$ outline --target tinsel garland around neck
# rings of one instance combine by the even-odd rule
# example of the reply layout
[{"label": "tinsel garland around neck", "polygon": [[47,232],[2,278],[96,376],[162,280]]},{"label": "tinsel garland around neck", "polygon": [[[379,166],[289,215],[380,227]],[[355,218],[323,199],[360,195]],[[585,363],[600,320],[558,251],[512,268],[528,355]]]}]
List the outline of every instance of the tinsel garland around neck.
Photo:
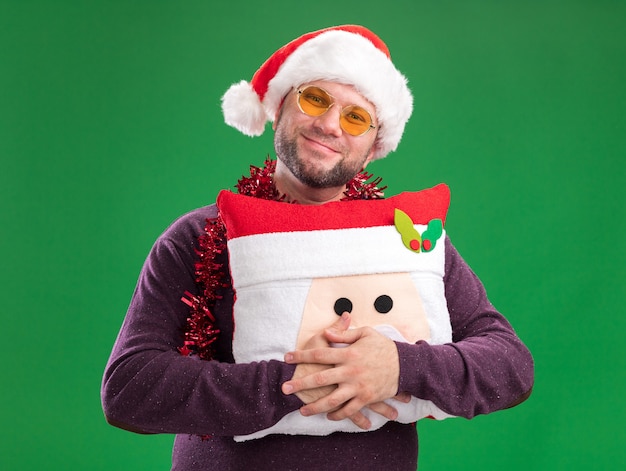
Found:
[{"label": "tinsel garland around neck", "polygon": [[[226,233],[224,225],[218,213],[217,218],[207,220],[204,233],[199,237],[198,260],[195,265],[196,280],[201,290],[197,296],[187,291],[182,299],[191,309],[187,322],[184,344],[178,351],[185,356],[196,355],[202,359],[209,360],[213,358],[215,353],[214,344],[220,332],[215,326],[216,320],[212,312],[223,291],[231,286],[231,279],[225,264],[226,258]],[[263,199],[280,201],[287,200],[286,195],[280,195],[275,186],[273,179],[276,162],[267,157],[263,168],[250,166],[250,177],[243,177],[237,182],[236,189],[238,193]],[[379,187],[381,177],[372,179],[372,174],[360,172],[347,184],[342,201],[362,199],[381,199],[386,187]]]}]

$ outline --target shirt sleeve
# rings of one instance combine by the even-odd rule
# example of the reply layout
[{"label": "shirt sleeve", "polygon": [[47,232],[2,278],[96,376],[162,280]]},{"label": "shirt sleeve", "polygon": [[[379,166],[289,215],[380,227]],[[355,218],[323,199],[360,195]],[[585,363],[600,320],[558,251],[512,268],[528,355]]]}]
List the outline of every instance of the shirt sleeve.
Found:
[{"label": "shirt sleeve", "polygon": [[445,293],[452,326],[452,343],[441,345],[431,345],[423,340],[413,345],[397,343],[400,360],[400,373],[399,390],[408,392],[418,398],[430,400],[441,409],[452,415],[469,418],[513,406],[525,400],[530,394],[534,379],[533,359],[529,351],[516,334],[510,324],[489,302],[483,285],[446,237]]},{"label": "shirt sleeve", "polygon": [[215,309],[220,335],[220,360],[207,361],[181,355],[177,348],[182,346],[189,308],[180,300],[186,290],[194,294],[198,292],[193,267],[196,260],[197,237],[203,229],[207,217],[215,217],[215,207],[207,207],[184,216],[173,224],[156,242],[145,261],[127,313],[105,370],[101,393],[103,409],[110,424],[139,433],[178,433],[208,435],[228,435],[247,434],[272,425],[285,415],[303,405],[295,395],[285,396],[280,390],[280,384],[292,377],[295,366],[276,361],[241,364],[233,364],[230,348],[232,329],[232,315],[227,300],[225,307]]}]

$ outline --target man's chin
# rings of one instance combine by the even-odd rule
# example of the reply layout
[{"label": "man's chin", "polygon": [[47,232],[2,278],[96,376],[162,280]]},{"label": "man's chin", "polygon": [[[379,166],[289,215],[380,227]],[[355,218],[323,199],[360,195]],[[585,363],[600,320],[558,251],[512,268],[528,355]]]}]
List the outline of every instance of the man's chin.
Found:
[{"label": "man's chin", "polygon": [[299,175],[298,178],[302,183],[312,188],[319,189],[337,188],[338,187],[345,186],[347,183],[353,176],[346,177],[335,171],[310,172],[304,172]]},{"label": "man's chin", "polygon": [[334,184],[326,179],[318,176],[303,175],[298,176],[298,180],[305,185],[311,188],[318,189],[325,189],[337,186],[339,186]]},{"label": "man's chin", "polygon": [[321,189],[339,186],[346,183],[337,183],[337,181],[342,179],[337,177],[339,176],[338,167],[336,162],[331,162],[330,159],[319,158],[319,159],[312,158],[307,163],[301,162],[297,171],[296,175],[301,182],[313,188]]}]

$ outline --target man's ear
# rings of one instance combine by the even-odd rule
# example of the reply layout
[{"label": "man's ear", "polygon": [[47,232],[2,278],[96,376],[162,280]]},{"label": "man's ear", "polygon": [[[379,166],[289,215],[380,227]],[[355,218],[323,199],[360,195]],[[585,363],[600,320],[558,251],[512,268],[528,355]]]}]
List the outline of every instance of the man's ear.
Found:
[{"label": "man's ear", "polygon": [[375,143],[370,150],[368,155],[364,163],[363,164],[363,169],[365,169],[368,164],[374,159],[374,154],[377,147],[377,144]]},{"label": "man's ear", "polygon": [[275,131],[276,131],[277,125],[279,121],[282,114],[282,102],[281,105],[277,111],[275,115],[275,117],[272,123],[272,130]]},{"label": "man's ear", "polygon": [[285,100],[286,97],[283,97],[276,112],[274,120],[272,123],[272,130],[275,131],[278,123],[281,117]]}]

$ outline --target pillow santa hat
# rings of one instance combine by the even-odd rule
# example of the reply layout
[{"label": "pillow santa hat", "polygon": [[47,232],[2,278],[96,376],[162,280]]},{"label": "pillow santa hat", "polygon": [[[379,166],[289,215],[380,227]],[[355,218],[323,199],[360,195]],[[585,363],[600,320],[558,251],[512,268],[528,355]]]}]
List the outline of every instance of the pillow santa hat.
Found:
[{"label": "pillow santa hat", "polygon": [[[445,259],[445,219],[449,203],[449,188],[443,184],[424,191],[403,193],[386,199],[333,202],[317,206],[292,204],[239,195],[225,190],[218,195],[217,204],[226,229],[230,270],[235,291],[233,353],[236,362],[282,360],[285,353],[302,347],[313,334],[329,326],[345,311],[351,312],[351,327],[371,326],[394,340],[408,342],[426,341],[432,344],[451,342],[451,329],[443,282]],[[361,432],[350,420],[330,421],[323,415],[304,417],[296,410],[270,428],[236,439],[241,441],[264,436],[270,433],[325,435],[338,431]],[[398,422],[410,423],[427,416],[442,419],[450,416],[429,401],[413,398],[409,405],[390,399],[399,412]],[[365,409],[374,430],[384,425],[386,419]]]}]

